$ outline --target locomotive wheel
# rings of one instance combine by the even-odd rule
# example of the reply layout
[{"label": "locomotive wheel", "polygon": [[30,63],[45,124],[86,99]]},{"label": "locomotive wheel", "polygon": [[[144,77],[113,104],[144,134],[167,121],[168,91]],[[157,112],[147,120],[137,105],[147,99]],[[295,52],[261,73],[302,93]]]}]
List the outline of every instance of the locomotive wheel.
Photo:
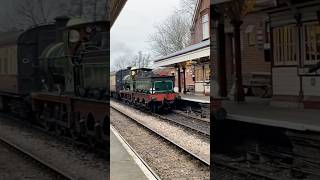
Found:
[{"label": "locomotive wheel", "polygon": [[93,149],[95,149],[96,148],[98,143],[95,137],[93,136],[88,136],[87,141],[88,139],[89,146]]},{"label": "locomotive wheel", "polygon": [[267,89],[259,87],[253,87],[252,90],[254,96],[259,97],[265,97],[263,96],[267,93]]},{"label": "locomotive wheel", "polygon": [[69,134],[73,142],[75,142],[79,140],[79,134],[76,130],[72,129],[69,131]]},{"label": "locomotive wheel", "polygon": [[95,128],[94,133],[90,133],[90,135],[88,137],[88,142],[91,148],[96,148],[102,140],[102,130],[101,126],[97,123],[95,126]]},{"label": "locomotive wheel", "polygon": [[86,97],[87,93],[87,90],[85,88],[79,87],[78,90],[79,96],[82,97]]},{"label": "locomotive wheel", "polygon": [[151,111],[154,113],[158,112],[158,107],[156,103],[151,103],[150,107],[151,105]]},{"label": "locomotive wheel", "polygon": [[73,120],[72,123],[71,127],[68,131],[68,135],[69,134],[71,138],[74,142],[79,140],[80,134],[79,135],[80,128],[79,119],[75,119],[77,120]]},{"label": "locomotive wheel", "polygon": [[48,130],[48,132],[53,130],[54,128],[55,130],[53,123],[49,121],[45,118],[44,121],[44,127],[47,132]]},{"label": "locomotive wheel", "polygon": [[95,126],[95,136],[98,141],[102,140],[102,132],[103,134],[102,129],[99,123],[98,122]]},{"label": "locomotive wheel", "polygon": [[80,127],[80,136],[83,137],[87,137],[86,124],[84,121],[85,120],[80,120],[80,125],[79,123]]},{"label": "locomotive wheel", "polygon": [[100,100],[102,97],[102,93],[97,89],[93,89],[92,91],[92,95],[94,99]]},{"label": "locomotive wheel", "polygon": [[64,134],[64,129],[60,126],[58,124],[55,128],[55,134],[59,136],[63,136]]}]

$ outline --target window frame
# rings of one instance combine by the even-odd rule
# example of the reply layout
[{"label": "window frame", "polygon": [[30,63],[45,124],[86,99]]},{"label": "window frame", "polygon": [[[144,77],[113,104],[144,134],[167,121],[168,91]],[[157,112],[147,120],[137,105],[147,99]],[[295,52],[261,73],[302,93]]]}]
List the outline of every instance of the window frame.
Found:
[{"label": "window frame", "polygon": [[[303,23],[302,30],[302,39],[301,37],[302,45],[302,59],[303,65],[313,65],[320,61],[320,26],[318,22],[306,22],[308,23]],[[312,32],[311,31],[310,29],[306,30],[306,27],[312,28],[317,27],[319,32],[316,36],[315,38],[315,42],[307,42],[306,33],[307,33],[306,31]],[[316,52],[318,47],[316,46],[319,46],[319,55],[315,55],[315,59],[307,59],[306,55],[307,53],[307,44],[315,47],[312,48],[316,48],[315,52]],[[319,39],[317,41],[317,37],[318,35],[319,37]],[[318,56],[319,58],[316,57]]]},{"label": "window frame", "polygon": [[210,35],[210,34],[209,30],[210,32],[209,19],[209,13],[205,13],[201,16],[201,20],[202,34],[202,40],[204,40],[209,39]]},{"label": "window frame", "polygon": [[[156,93],[169,92],[174,91],[174,82],[171,80],[165,80],[163,81],[154,81],[153,84],[153,92]],[[164,82],[172,84],[171,85],[171,89],[169,90],[156,90],[156,84],[159,83],[163,83]]]},{"label": "window frame", "polygon": [[296,25],[293,24],[289,25],[272,28],[272,36],[273,42],[272,40],[273,58],[273,65],[276,66],[285,66],[298,65],[298,58],[299,54],[298,49],[298,31]]}]

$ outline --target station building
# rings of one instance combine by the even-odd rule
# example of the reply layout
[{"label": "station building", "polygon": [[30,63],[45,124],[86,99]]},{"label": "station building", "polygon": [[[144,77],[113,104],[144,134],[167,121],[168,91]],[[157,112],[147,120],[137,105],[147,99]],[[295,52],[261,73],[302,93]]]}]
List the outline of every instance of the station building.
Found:
[{"label": "station building", "polygon": [[210,35],[209,31],[210,27],[209,23],[210,17],[210,0],[198,0],[192,21],[191,36],[191,45],[181,50],[176,52],[160,58],[154,61],[154,65],[160,67],[165,67],[166,69],[170,69],[170,74],[176,76],[175,83],[175,90],[176,92],[206,95],[210,95],[210,63],[209,59],[210,55]]},{"label": "station building", "polygon": [[[230,0],[211,1],[211,3],[216,9],[212,12],[214,15],[213,19],[218,22],[212,27],[211,36],[215,36],[217,43],[216,53],[212,58],[213,66],[216,66],[213,79],[217,85],[216,97],[220,98],[227,97],[229,93],[234,91],[234,101],[251,101],[243,97],[246,95],[246,88],[251,87],[262,91],[261,95],[267,94],[268,100],[261,100],[274,107],[284,107],[312,109],[320,109],[320,33],[320,2],[316,0],[297,1],[293,0],[276,1],[268,0],[256,0],[254,7],[250,11],[232,14],[225,8],[227,3],[232,1]],[[235,43],[234,36],[236,33],[234,24],[230,23],[235,20],[241,23],[238,28],[239,32],[239,44]],[[230,66],[230,55],[234,64]],[[240,53],[240,58],[236,56]],[[254,76],[259,77],[254,80]],[[236,82],[241,78],[241,82]],[[235,85],[230,85],[231,81]],[[233,47],[231,48],[220,48],[225,47]],[[221,27],[225,28],[221,31]],[[251,5],[246,4],[247,7]]]},{"label": "station building", "polygon": [[[270,41],[270,37],[268,16],[262,12],[256,11],[248,14],[243,20],[239,31],[240,35],[241,66],[242,84],[243,84],[244,94],[248,94],[256,96],[270,96],[271,92],[271,74],[270,70],[271,66]],[[229,17],[225,16],[224,19],[224,33],[223,38],[219,40],[224,42],[220,44],[220,45],[225,55],[222,62],[216,64],[217,72],[221,72],[220,77],[224,75],[224,84],[221,83],[220,87],[223,95],[231,98],[234,94],[236,86],[236,74],[237,70],[235,44],[234,28]],[[215,35],[215,41],[217,37],[220,30],[216,25],[212,30]],[[262,89],[262,86],[268,86],[268,89]]]},{"label": "station building", "polygon": [[307,0],[302,2],[294,1],[293,5],[275,8],[267,12],[270,15],[271,29],[273,36],[273,58],[272,73],[274,89],[273,90],[273,103],[277,105],[282,104],[289,106],[307,108],[316,108],[320,109],[320,43],[320,2],[313,0]]}]

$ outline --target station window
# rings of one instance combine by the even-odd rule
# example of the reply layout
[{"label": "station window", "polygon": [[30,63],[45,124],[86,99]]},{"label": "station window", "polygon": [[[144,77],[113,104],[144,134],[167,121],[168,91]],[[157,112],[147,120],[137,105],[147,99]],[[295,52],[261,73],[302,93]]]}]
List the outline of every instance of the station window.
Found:
[{"label": "station window", "polygon": [[206,39],[210,38],[209,37],[209,20],[208,13],[207,13],[203,15],[201,19],[202,19],[202,32],[203,40]]},{"label": "station window", "polygon": [[196,82],[204,81],[203,80],[203,74],[202,67],[197,67],[195,71],[195,76]]},{"label": "station window", "polygon": [[304,41],[304,45],[303,43],[304,49],[304,60],[305,58],[304,64],[311,65],[309,64],[313,64],[319,61],[320,59],[320,26],[317,22],[317,24],[312,23],[308,23],[303,26],[304,28],[303,27],[304,37],[303,35]]},{"label": "station window", "polygon": [[205,71],[205,81],[210,81],[210,68],[209,64],[206,64],[204,69]]},{"label": "station window", "polygon": [[273,35],[273,53],[274,65],[296,65],[297,63],[297,48],[296,50],[297,42],[297,33],[296,26],[294,25],[288,25],[286,26],[274,28],[272,31]]},{"label": "station window", "polygon": [[196,82],[199,82],[210,81],[210,69],[209,64],[205,64],[204,67],[204,72],[203,70],[203,66],[200,66],[195,69],[195,78]]},{"label": "station window", "polygon": [[254,31],[255,26],[253,25],[248,25],[245,31],[246,36],[247,34],[248,41],[248,45],[252,46],[256,44],[256,35]]}]

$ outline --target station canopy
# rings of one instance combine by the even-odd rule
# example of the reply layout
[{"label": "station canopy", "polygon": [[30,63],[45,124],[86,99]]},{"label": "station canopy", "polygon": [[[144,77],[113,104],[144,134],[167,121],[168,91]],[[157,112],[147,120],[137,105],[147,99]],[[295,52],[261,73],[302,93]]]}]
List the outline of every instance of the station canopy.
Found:
[{"label": "station canopy", "polygon": [[110,19],[111,25],[112,26],[116,20],[125,4],[126,4],[127,0],[109,0],[110,12],[110,17],[106,18],[109,19]]},{"label": "station canopy", "polygon": [[154,65],[159,66],[157,67],[170,66],[174,66],[175,64],[191,60],[195,59],[199,59],[203,57],[207,57],[210,56],[210,40],[206,40],[199,43],[186,47],[186,48],[168,55],[169,56],[162,57],[154,61]]}]

